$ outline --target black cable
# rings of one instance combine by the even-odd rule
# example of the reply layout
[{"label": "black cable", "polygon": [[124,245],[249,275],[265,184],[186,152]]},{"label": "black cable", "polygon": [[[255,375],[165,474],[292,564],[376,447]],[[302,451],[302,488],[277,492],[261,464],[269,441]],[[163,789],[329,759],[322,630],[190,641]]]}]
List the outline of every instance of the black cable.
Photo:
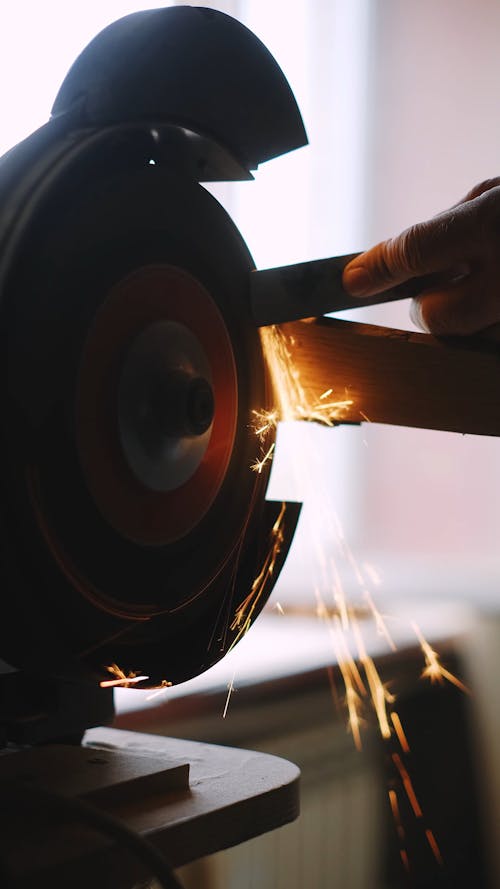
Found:
[{"label": "black cable", "polygon": [[14,806],[33,806],[40,803],[53,811],[65,814],[85,823],[99,832],[107,835],[126,848],[140,860],[160,883],[163,889],[183,889],[174,874],[171,867],[163,855],[147,840],[114,817],[79,798],[66,797],[33,784],[14,780],[5,780],[0,782],[0,792],[8,798],[10,812]]}]

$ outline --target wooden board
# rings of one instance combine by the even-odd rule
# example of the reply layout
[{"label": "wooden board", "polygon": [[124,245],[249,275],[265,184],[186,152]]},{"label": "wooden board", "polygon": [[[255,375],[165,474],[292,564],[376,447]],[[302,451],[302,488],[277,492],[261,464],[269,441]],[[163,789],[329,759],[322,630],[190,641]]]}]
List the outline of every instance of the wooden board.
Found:
[{"label": "wooden board", "polygon": [[316,398],[327,389],[333,388],[333,397],[352,397],[353,405],[342,414],[347,422],[361,422],[367,419],[373,422],[476,434],[500,435],[500,348],[499,343],[466,339],[442,340],[426,335],[321,317],[311,322],[298,321],[280,325],[280,330],[294,341],[291,350],[294,365],[299,371],[301,384],[309,394]]}]

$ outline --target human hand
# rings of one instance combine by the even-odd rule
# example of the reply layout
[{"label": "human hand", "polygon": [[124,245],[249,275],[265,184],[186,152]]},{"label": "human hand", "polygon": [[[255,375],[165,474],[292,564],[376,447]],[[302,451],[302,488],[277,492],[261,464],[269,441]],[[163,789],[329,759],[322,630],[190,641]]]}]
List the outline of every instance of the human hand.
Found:
[{"label": "human hand", "polygon": [[426,282],[426,289],[412,301],[411,315],[416,324],[425,330],[437,335],[465,335],[475,333],[500,322],[500,177],[483,182],[477,186],[457,205],[425,222],[414,225],[399,235],[381,243],[352,260],[344,270],[343,285],[347,292],[356,297],[371,296],[416,277],[431,276]]}]

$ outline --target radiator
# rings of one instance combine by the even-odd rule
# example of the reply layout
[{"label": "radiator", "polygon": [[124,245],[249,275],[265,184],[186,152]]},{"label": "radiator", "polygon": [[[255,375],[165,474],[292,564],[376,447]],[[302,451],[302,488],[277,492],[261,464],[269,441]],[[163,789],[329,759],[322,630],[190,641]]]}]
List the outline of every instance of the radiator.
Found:
[{"label": "radiator", "polygon": [[381,855],[383,845],[381,812],[386,791],[375,758],[368,752],[358,753],[343,726],[331,724],[257,744],[253,741],[253,748],[280,755],[297,763],[302,768],[301,815],[297,821],[280,829],[180,869],[178,874],[185,889],[376,889],[380,887]]}]

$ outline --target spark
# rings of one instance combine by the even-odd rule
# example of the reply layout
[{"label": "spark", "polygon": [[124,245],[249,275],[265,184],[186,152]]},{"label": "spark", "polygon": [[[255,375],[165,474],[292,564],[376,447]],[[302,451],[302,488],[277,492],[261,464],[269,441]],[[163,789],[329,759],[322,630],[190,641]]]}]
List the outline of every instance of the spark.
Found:
[{"label": "spark", "polygon": [[443,865],[443,860],[442,855],[437,842],[433,833],[429,828],[425,832],[429,845],[437,861],[441,865]]},{"label": "spark", "polygon": [[425,658],[425,666],[421,674],[421,678],[428,678],[432,683],[446,680],[466,694],[471,694],[470,689],[457,677],[443,666],[440,662],[438,653],[433,649],[425,639],[416,623],[412,621],[412,627],[418,639]]},{"label": "spark", "polygon": [[404,828],[402,824],[397,794],[395,790],[389,789],[389,798],[393,817],[396,827],[396,829],[399,839],[403,841],[405,838],[405,833]]},{"label": "spark", "polygon": [[[395,753],[392,757],[400,776],[410,804],[417,819],[423,819],[423,812],[415,792],[411,779],[407,770],[403,764],[399,755]],[[438,864],[443,865],[443,860],[442,855],[434,834],[429,828],[425,828],[425,835],[431,849]]]},{"label": "spark", "polygon": [[391,719],[402,750],[406,754],[410,753],[410,747],[399,716],[396,711],[391,711]]},{"label": "spark", "polygon": [[357,644],[360,662],[363,666],[371,694],[372,702],[376,712],[381,734],[384,739],[390,738],[392,733],[388,720],[387,707],[387,703],[393,703],[394,697],[387,690],[383,684],[373,660],[367,653],[361,634],[358,622],[355,618],[352,623]]},{"label": "spark", "polygon": [[228,690],[224,708],[222,718],[225,719],[227,715],[230,699],[233,693],[237,691],[234,686],[235,673],[234,671],[232,677],[227,687]]},{"label": "spark", "polygon": [[280,511],[271,531],[271,545],[260,571],[252,584],[250,592],[240,604],[237,609],[230,627],[231,631],[237,631],[237,634],[231,645],[230,650],[234,647],[239,640],[249,629],[256,608],[263,594],[267,584],[274,572],[275,565],[284,541],[284,522],[286,510],[286,503],[282,503]]},{"label": "spark", "polygon": [[[331,620],[325,608],[323,618],[327,624],[332,642],[337,662],[341,673],[345,691],[345,700],[348,716],[348,726],[352,734],[355,746],[358,751],[362,750],[361,728],[362,724],[362,700],[367,692],[357,666],[350,652],[338,617]],[[318,611],[325,605],[319,600]]]},{"label": "spark", "polygon": [[133,671],[126,675],[117,664],[114,663],[106,667],[106,670],[115,677],[114,679],[101,681],[98,685],[102,688],[120,687],[121,686],[126,687],[147,680],[149,677],[145,675],[139,675]]},{"label": "spark", "polygon": [[[261,342],[266,363],[270,374],[276,407],[269,411],[261,410],[252,410],[253,418],[252,429],[262,445],[266,442],[268,435],[277,428],[278,422],[286,420],[305,420],[332,427],[354,402],[346,396],[342,399],[327,401],[334,392],[330,387],[318,396],[312,396],[307,394],[300,381],[300,374],[294,366],[290,349],[293,348],[293,337],[288,337],[276,326],[260,328]],[[267,450],[263,449],[261,455],[255,459],[250,468],[260,475],[273,458],[275,447],[274,441]]]},{"label": "spark", "polygon": [[280,602],[277,602],[276,605],[276,609],[280,614],[284,616],[285,614],[285,612]]},{"label": "spark", "polygon": [[403,864],[407,872],[411,871],[410,870],[408,854],[403,848],[401,851],[400,849],[400,856]]},{"label": "spark", "polygon": [[403,764],[400,756],[396,752],[391,756],[400,776],[409,801],[414,813],[415,817],[419,819],[423,817],[423,813],[415,792],[409,773]]},{"label": "spark", "polygon": [[[374,661],[368,654],[357,615],[360,611],[350,604],[335,559],[328,555],[320,540],[314,539],[312,543],[325,589],[330,589],[335,608],[326,604],[317,586],[315,590],[317,616],[327,628],[344,687],[344,705],[347,712],[347,725],[357,749],[362,750],[362,731],[365,707],[371,702],[376,715],[381,736],[388,742],[395,734],[402,754],[409,754],[410,747],[399,716],[393,708],[395,697],[383,682]],[[340,423],[354,403],[347,392],[335,393],[332,386],[319,393],[304,387],[299,370],[293,360],[294,340],[280,328],[271,326],[260,329],[261,344],[272,385],[275,407],[269,411],[254,411],[252,428],[261,445],[261,453],[251,468],[260,474],[274,456],[274,432],[281,421],[311,421],[330,427]],[[367,605],[366,614],[371,617],[379,635],[383,636],[392,652],[397,650],[384,618],[367,587],[368,579],[375,588],[382,582],[375,568],[368,563],[361,570],[346,540],[338,518],[326,504],[319,504],[324,514],[325,536],[329,535],[352,572]],[[278,520],[268,555],[252,586],[250,594],[238,607],[231,628],[238,631],[235,643],[250,625],[254,611],[271,574],[284,538]],[[425,640],[415,624],[415,629],[425,657],[425,666],[422,675],[434,681],[446,679],[464,691],[468,691],[464,684],[441,665],[437,654]],[[423,820],[423,814],[409,773],[399,753],[394,753],[392,757],[415,817]],[[410,869],[408,853],[404,846],[405,838],[396,791],[389,790],[389,798],[401,846],[400,855],[406,870]],[[443,863],[433,832],[425,829],[426,838],[438,862]],[[351,630],[353,634],[356,653],[352,653],[347,634]],[[331,670],[329,676],[334,702],[337,695]],[[233,687],[231,681],[224,711],[225,716]],[[362,410],[359,416],[370,424],[370,419]],[[278,602],[276,609],[284,613]],[[298,473],[304,468],[296,467]]]},{"label": "spark", "polygon": [[333,624],[336,630],[337,644],[341,662],[348,666],[349,671],[360,694],[364,697],[367,695],[367,690],[363,680],[356,661],[350,652],[346,637],[342,630],[341,623],[338,617],[333,617]]},{"label": "spark", "polygon": [[164,694],[167,689],[172,687],[173,683],[170,681],[163,679],[160,685],[157,689],[153,691],[153,693],[147,696],[146,699],[148,701],[152,700],[161,695]]},{"label": "spark", "polygon": [[264,441],[268,433],[276,428],[279,420],[279,415],[277,410],[267,411],[261,411],[253,410],[252,413],[255,419],[252,428],[256,436],[262,441]]},{"label": "spark", "polygon": [[254,463],[251,466],[252,471],[256,472],[260,474],[263,470],[265,466],[271,459],[275,449],[275,442],[273,442],[267,451],[261,459],[256,459]]},{"label": "spark", "polygon": [[381,614],[377,608],[369,591],[365,589],[364,595],[367,602],[373,615],[378,634],[384,637],[392,651],[396,651],[397,647],[394,642],[388,630],[385,622]]},{"label": "spark", "polygon": [[353,403],[347,394],[341,399],[330,399],[334,389],[330,388],[318,395],[306,391],[301,382],[299,373],[294,364],[291,350],[293,346],[293,338],[286,335],[276,326],[260,328],[261,342],[265,359],[271,378],[276,407],[269,415],[256,414],[257,418],[262,417],[263,421],[258,428],[265,427],[272,417],[272,422],[295,420],[308,420],[332,427]]}]

